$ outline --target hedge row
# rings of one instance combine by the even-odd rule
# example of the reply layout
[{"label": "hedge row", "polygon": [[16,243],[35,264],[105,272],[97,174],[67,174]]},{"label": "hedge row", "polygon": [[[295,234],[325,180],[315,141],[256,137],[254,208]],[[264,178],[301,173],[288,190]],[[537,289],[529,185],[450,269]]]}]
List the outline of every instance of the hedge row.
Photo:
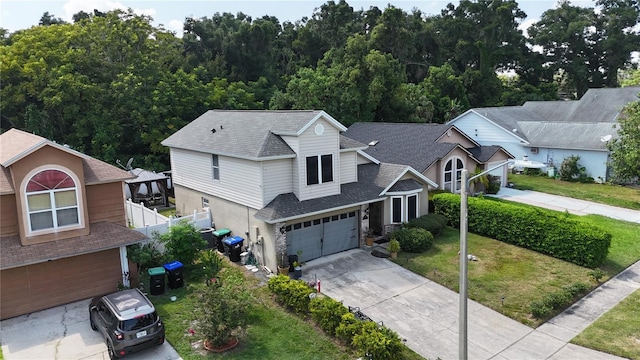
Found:
[{"label": "hedge row", "polygon": [[[339,338],[355,347],[359,356],[368,359],[393,360],[402,358],[402,343],[398,335],[392,330],[371,321],[358,320],[342,303],[328,297],[316,297],[311,299],[309,295],[314,292],[303,280],[291,280],[287,275],[279,275],[269,279],[268,287],[276,296],[278,302],[291,308],[298,313],[309,313],[319,327],[328,334]],[[307,288],[303,292],[302,287]]]},{"label": "hedge row", "polygon": [[426,230],[430,232],[433,236],[437,236],[443,231],[447,224],[448,219],[444,216],[440,214],[430,213],[413,219],[406,223],[404,227],[411,228],[421,228]]},{"label": "hedge row", "polygon": [[[468,197],[468,231],[477,234],[526,248],[583,266],[594,268],[602,264],[608,253],[612,235],[599,228],[576,222],[554,211],[532,207],[528,207],[474,197]],[[459,227],[460,221],[460,196],[453,194],[437,194],[433,198],[436,213],[446,216],[453,227]]]}]

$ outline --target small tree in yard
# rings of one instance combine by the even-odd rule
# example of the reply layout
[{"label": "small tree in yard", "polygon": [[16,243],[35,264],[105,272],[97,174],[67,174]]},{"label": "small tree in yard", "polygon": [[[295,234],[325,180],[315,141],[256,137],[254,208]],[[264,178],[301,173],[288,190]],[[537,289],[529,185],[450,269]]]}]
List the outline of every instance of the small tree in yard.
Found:
[{"label": "small tree in yard", "polygon": [[613,176],[616,181],[622,183],[637,182],[640,177],[640,100],[630,104],[624,108],[618,122],[620,127],[618,133],[619,137],[610,142],[608,146],[611,151],[611,163],[613,171]]},{"label": "small tree in yard", "polygon": [[171,227],[169,232],[161,235],[159,240],[165,244],[167,255],[171,259],[180,261],[185,265],[189,265],[193,264],[198,255],[199,251],[206,248],[207,244],[206,240],[204,240],[194,225],[186,223],[182,223]]},{"label": "small tree in yard", "polygon": [[225,276],[220,280],[206,287],[200,294],[200,300],[198,310],[197,327],[207,346],[222,347],[235,337],[241,334],[248,320],[248,313],[253,302],[253,298],[251,294],[244,283],[243,275],[225,272]]}]

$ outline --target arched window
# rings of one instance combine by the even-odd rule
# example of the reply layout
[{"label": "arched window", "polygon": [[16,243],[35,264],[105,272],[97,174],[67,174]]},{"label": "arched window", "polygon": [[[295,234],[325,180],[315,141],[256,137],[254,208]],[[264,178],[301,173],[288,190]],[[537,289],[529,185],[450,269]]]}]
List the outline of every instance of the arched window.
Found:
[{"label": "arched window", "polygon": [[459,192],[461,187],[461,173],[464,168],[464,164],[460,158],[451,158],[446,164],[444,170],[444,175],[443,188],[454,193]]},{"label": "arched window", "polygon": [[79,211],[77,187],[72,177],[63,171],[50,169],[41,171],[31,177],[27,184],[26,189],[27,208],[29,227],[31,231],[36,231],[50,229],[56,229],[79,224]]}]

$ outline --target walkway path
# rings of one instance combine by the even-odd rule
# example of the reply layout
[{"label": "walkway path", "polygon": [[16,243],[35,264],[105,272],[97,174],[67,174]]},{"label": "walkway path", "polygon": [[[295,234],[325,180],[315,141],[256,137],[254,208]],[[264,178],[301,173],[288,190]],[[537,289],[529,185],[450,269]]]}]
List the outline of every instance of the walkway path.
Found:
[{"label": "walkway path", "polygon": [[573,214],[580,215],[595,214],[626,221],[640,223],[640,211],[601,204],[589,201],[576,199],[533,191],[525,190],[526,191],[509,188],[501,188],[498,194],[492,196],[511,201],[523,203],[559,211],[567,211]]}]

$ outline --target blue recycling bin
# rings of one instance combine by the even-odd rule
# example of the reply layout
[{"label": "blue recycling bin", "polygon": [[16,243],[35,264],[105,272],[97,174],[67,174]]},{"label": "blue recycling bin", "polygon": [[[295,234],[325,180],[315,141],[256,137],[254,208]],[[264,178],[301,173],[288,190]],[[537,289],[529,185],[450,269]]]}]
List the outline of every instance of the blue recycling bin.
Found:
[{"label": "blue recycling bin", "polygon": [[225,247],[225,251],[228,255],[231,262],[239,262],[241,259],[242,247],[244,239],[239,236],[229,237],[224,239],[223,242]]},{"label": "blue recycling bin", "polygon": [[168,284],[171,289],[176,289],[181,287],[184,285],[183,272],[183,264],[178,261],[173,261],[162,266],[166,271],[168,280]]}]

